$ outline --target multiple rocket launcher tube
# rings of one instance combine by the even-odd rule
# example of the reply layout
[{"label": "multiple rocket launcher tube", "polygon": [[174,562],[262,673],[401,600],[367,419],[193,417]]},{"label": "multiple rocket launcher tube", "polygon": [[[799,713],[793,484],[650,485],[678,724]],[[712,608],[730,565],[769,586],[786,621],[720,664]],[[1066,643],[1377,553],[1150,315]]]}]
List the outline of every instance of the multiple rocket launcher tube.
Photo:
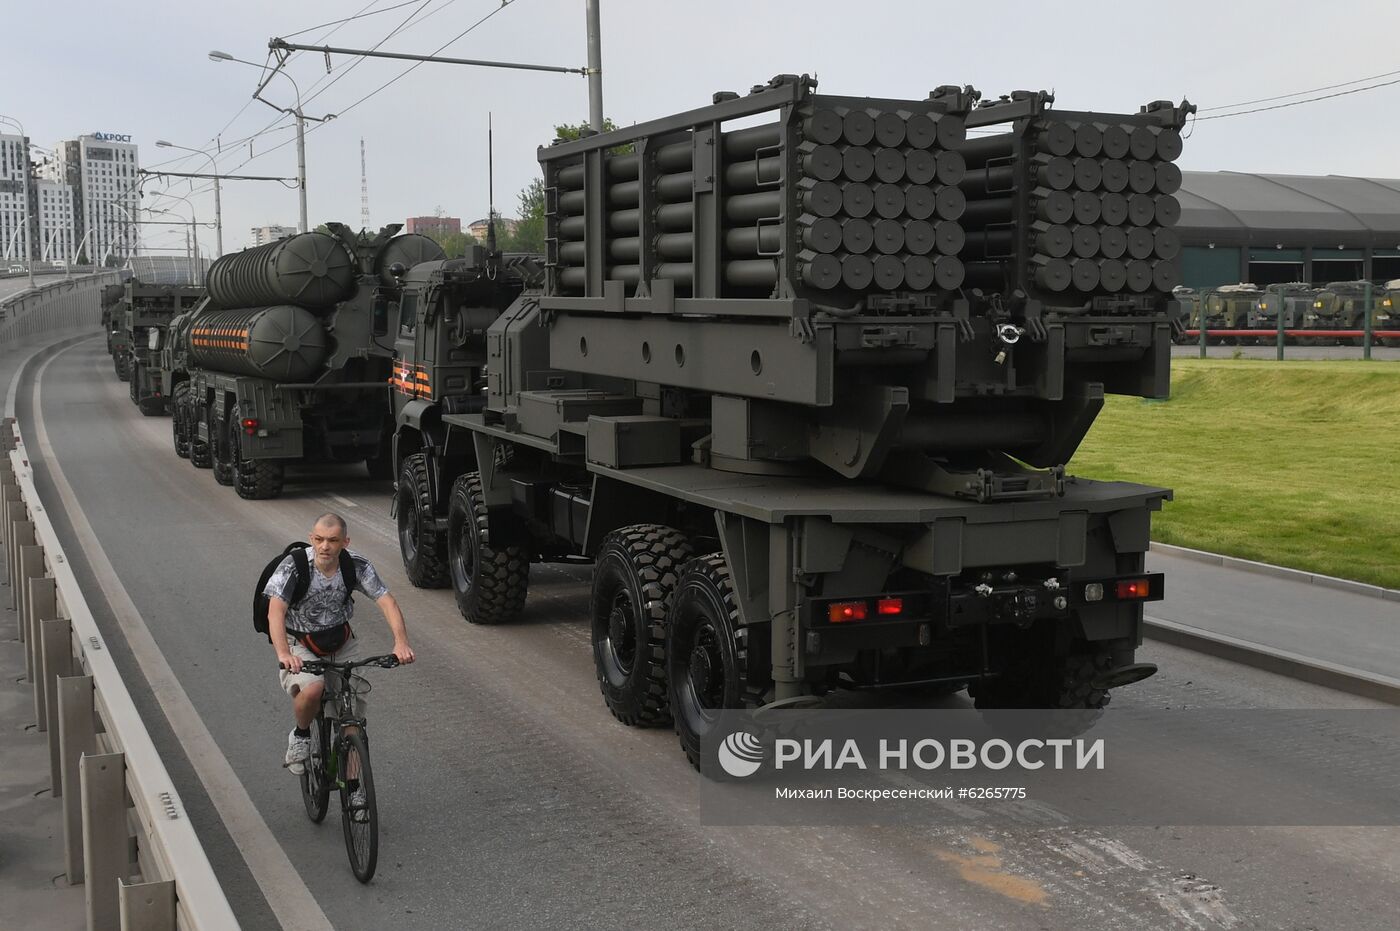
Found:
[{"label": "multiple rocket launcher tube", "polygon": [[[952,291],[965,284],[999,293],[1023,289],[1059,296],[1154,292],[1169,293],[1179,281],[1180,240],[1171,228],[1178,221],[1180,131],[1138,116],[1043,112],[1016,120],[1008,132],[968,138],[966,110],[941,112],[923,101],[868,101],[813,96],[793,124],[769,124],[720,134],[717,190],[722,194],[719,240],[725,297],[767,297],[785,267],[796,289],[855,299],[872,292]],[[649,151],[650,171],[644,173],[637,153],[611,154],[603,160],[604,190],[600,197],[606,278],[635,288],[642,276],[643,229],[650,238],[650,278],[673,280],[680,295],[692,286],[695,250],[695,143],[657,139]],[[546,179],[558,193],[552,227],[559,294],[580,294],[591,290],[586,267],[590,204],[582,164],[565,164]]]},{"label": "multiple rocket launcher tube", "polygon": [[[1024,138],[1012,132],[971,140],[961,149],[970,167],[961,187],[969,199],[963,222],[968,231],[969,283],[975,286],[997,286],[1006,260],[1016,257],[1019,246],[1037,286],[1047,292],[1169,292],[1181,281],[1177,261],[1181,242],[1172,228],[1180,217],[1180,207],[1174,195],[1182,186],[1182,173],[1173,162],[1183,149],[1180,134],[1175,128],[1112,122],[1070,121],[1048,113],[1032,121]],[[1029,241],[1015,239],[1012,232],[1017,180],[1030,178],[1028,207],[1033,219]]]}]

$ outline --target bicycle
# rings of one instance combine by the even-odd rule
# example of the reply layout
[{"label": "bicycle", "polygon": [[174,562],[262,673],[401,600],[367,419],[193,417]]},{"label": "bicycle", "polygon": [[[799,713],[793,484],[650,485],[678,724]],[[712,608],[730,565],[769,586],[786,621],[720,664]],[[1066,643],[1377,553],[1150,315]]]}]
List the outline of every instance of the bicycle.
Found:
[{"label": "bicycle", "polygon": [[[313,721],[310,756],[300,777],[302,794],[307,815],[313,823],[321,823],[327,812],[331,788],[339,789],[344,837],[352,871],[360,883],[368,883],[375,873],[378,850],[377,810],[368,747],[367,720],[355,714],[356,697],[369,690],[368,681],[351,673],[356,668],[372,665],[387,669],[400,665],[396,656],[389,654],[346,663],[319,660],[302,662],[302,672],[327,675],[327,682],[317,714]],[[364,795],[363,804],[355,804],[346,781],[356,777]],[[327,717],[325,708],[332,703],[336,705],[334,716]]]}]

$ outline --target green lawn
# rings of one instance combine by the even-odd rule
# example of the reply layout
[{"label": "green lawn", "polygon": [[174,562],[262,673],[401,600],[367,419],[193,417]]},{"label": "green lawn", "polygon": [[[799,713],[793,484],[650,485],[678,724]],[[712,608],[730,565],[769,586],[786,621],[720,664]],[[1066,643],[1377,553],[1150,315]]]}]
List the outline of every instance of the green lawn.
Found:
[{"label": "green lawn", "polygon": [[1395,363],[1175,359],[1173,363],[1172,398],[1166,402],[1112,396],[1070,466],[1070,472],[1090,478],[1130,480],[1172,488],[1176,495],[1152,521],[1155,540],[1387,586],[1400,589],[1400,371]]}]

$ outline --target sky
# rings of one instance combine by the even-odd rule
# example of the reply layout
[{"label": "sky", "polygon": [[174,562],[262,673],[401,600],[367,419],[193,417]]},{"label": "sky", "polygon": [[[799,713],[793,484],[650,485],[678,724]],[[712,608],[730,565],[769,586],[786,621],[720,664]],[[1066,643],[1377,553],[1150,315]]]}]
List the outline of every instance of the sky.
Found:
[{"label": "sky", "polygon": [[[921,99],[939,84],[972,85],[991,98],[1018,89],[1052,89],[1063,109],[1131,112],[1150,100],[1186,98],[1203,108],[1218,107],[1372,78],[1318,93],[1332,93],[1400,79],[1394,37],[1400,30],[1400,2],[1183,1],[1161,3],[1065,0],[1052,4],[986,0],[977,4],[897,0],[774,2],[768,0],[600,0],[604,111],[623,126],[705,105],[717,89],[743,92],[779,73],[813,73],[826,94]],[[261,75],[257,67],[207,58],[213,48],[261,64],[272,36],[294,42],[484,59],[581,67],[586,63],[585,0],[281,0],[132,0],[127,2],[0,0],[7,42],[0,66],[0,114],[18,118],[39,147],[95,131],[132,135],[145,168],[207,172],[208,159],[154,146],[159,139],[216,152],[220,173],[295,176],[296,151],[289,118],[250,97]],[[519,191],[539,174],[535,148],[552,140],[554,125],[587,120],[587,83],[579,76],[425,63],[367,100],[356,102],[409,68],[408,62],[331,56],[296,53],[262,95],[280,106],[292,106],[296,82],[307,116],[338,115],[307,133],[309,223],[337,220],[359,227],[361,200],[360,139],[365,140],[370,218],[375,226],[437,211],[469,222],[487,213],[487,118],[494,121],[495,202],[502,214],[514,215]],[[1185,169],[1400,177],[1399,83],[1305,104],[1194,123],[1179,164]],[[225,252],[249,246],[253,226],[297,223],[297,192],[278,183],[228,180],[222,195]],[[142,233],[145,250],[184,249],[179,228],[150,226]],[[190,213],[186,204],[161,197],[161,181],[146,184],[144,205]],[[197,181],[192,201],[202,222],[213,220],[213,194]],[[203,253],[214,254],[213,229],[200,232]],[[190,182],[178,181],[168,191],[190,197]],[[324,25],[363,12],[368,14],[342,25]]]}]

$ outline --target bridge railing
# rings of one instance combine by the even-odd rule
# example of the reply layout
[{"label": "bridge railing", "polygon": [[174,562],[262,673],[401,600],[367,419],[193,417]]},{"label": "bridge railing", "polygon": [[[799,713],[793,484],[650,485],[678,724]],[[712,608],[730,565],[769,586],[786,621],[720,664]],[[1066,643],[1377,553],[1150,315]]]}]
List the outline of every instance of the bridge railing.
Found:
[{"label": "bridge railing", "polygon": [[125,273],[113,270],[78,277],[49,280],[35,287],[0,300],[0,345],[48,332],[90,325],[97,331],[101,321],[101,296],[104,286],[121,282]]},{"label": "bridge railing", "polygon": [[10,603],[16,610],[18,634],[26,650],[26,677],[32,684],[37,728],[48,736],[51,792],[62,804],[66,878],[70,884],[85,883],[87,928],[150,931],[237,929],[238,924],[175,787],[128,692],[38,493],[21,431],[14,422],[13,393],[0,428],[0,523]]}]

